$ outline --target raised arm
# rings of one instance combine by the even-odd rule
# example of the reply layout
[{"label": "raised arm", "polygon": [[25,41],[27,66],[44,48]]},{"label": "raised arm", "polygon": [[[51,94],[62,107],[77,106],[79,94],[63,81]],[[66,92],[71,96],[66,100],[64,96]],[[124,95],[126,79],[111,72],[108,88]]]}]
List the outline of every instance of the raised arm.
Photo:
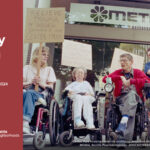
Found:
[{"label": "raised arm", "polygon": [[121,80],[120,76],[122,75],[119,74],[119,70],[115,71],[112,73],[103,77],[102,81],[105,83],[106,83],[106,78],[109,77],[113,80],[111,81],[114,82],[114,83]]}]

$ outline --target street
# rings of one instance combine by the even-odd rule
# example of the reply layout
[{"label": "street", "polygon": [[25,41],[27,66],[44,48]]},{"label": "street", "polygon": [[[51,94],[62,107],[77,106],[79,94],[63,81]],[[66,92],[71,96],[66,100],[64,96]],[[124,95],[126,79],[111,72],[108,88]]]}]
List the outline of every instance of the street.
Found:
[{"label": "street", "polygon": [[[83,146],[73,146],[69,147],[55,146],[51,147],[53,146],[48,146],[48,145],[44,148],[42,149],[45,150],[50,150],[48,149],[53,150],[58,150],[56,149],[66,150],[71,150],[69,149],[78,150],[86,150],[84,149],[89,150],[100,150],[98,149],[103,150],[109,150],[107,149],[111,150],[115,150],[117,148],[107,147],[97,147],[94,146],[92,147],[93,146],[89,147],[85,146],[87,147]],[[149,147],[144,148],[138,147],[128,147],[125,149],[132,150],[149,150]],[[24,146],[23,150],[35,150],[33,146]]]},{"label": "street", "polygon": [[[82,149],[91,150],[100,150],[98,149],[105,150],[113,150],[117,148],[113,147],[112,146],[112,145],[107,146],[109,145],[108,144],[102,145],[104,144],[83,144],[85,143],[76,145],[74,144],[73,146],[69,147],[64,147],[59,145],[59,144],[55,146],[51,146],[50,143],[49,136],[47,133],[46,138],[46,146],[42,149],[45,150],[55,150],[59,149],[64,150],[71,150],[69,149],[78,150],[84,150]],[[33,139],[31,138],[27,138],[22,141],[24,141],[23,144],[24,142],[23,150],[35,150],[34,146],[33,145]],[[126,148],[126,149],[133,150],[138,150],[136,149],[141,150],[139,149],[145,150],[149,150],[149,146],[148,146],[144,148],[137,143],[134,143],[130,145],[131,146]]]}]

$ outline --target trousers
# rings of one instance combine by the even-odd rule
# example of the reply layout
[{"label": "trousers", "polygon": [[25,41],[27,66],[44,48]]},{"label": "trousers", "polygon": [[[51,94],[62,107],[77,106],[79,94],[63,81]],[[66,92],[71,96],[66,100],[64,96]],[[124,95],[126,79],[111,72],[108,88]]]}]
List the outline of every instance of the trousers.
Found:
[{"label": "trousers", "polygon": [[23,119],[29,121],[27,122],[31,122],[32,117],[34,113],[35,107],[35,102],[39,100],[37,99],[41,98],[39,97],[43,98],[43,95],[41,93],[37,92],[34,90],[27,90],[23,91]]},{"label": "trousers", "polygon": [[133,137],[135,122],[135,118],[137,107],[138,102],[141,102],[141,99],[140,98],[134,90],[131,90],[127,93],[125,93],[120,96],[117,98],[117,102],[116,103],[118,104],[120,112],[121,112],[121,115],[128,115],[129,117],[127,125],[127,129],[124,132],[124,137],[126,140],[130,140],[131,141]]},{"label": "trousers", "polygon": [[76,122],[77,120],[81,120],[81,115],[83,109],[83,116],[85,120],[87,125],[93,125],[93,111],[92,104],[95,100],[95,98],[91,96],[85,96],[77,94],[75,94],[71,96],[71,99],[73,99],[74,115],[74,121]]}]

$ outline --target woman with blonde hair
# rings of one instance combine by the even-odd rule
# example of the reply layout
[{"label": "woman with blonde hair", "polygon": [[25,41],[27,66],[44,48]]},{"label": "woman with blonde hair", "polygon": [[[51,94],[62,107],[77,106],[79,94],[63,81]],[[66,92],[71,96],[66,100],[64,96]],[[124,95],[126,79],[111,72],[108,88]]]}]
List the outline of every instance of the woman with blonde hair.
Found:
[{"label": "woman with blonde hair", "polygon": [[[44,105],[46,105],[46,101],[44,99],[44,94],[42,94],[42,90],[43,92],[45,88],[48,87],[53,89],[53,86],[56,81],[56,77],[53,68],[49,66],[47,66],[48,54],[49,48],[47,47],[42,47],[41,61],[40,72],[39,76],[37,76],[37,65],[39,57],[39,55],[38,57],[40,47],[37,47],[34,51],[32,57],[31,64],[29,65],[25,65],[23,69],[23,88],[26,90],[23,90],[23,133],[30,133],[29,121],[30,123],[34,112],[35,106],[35,102],[39,101],[40,102]],[[39,84],[39,91],[35,91],[35,85]]]},{"label": "woman with blonde hair", "polygon": [[75,81],[68,85],[68,86],[64,89],[69,91],[68,96],[73,100],[74,112],[74,120],[75,126],[80,127],[81,127],[85,126],[84,122],[81,119],[81,114],[83,108],[83,116],[86,122],[86,127],[89,129],[95,128],[93,118],[93,111],[92,104],[95,100],[94,96],[94,92],[89,82],[87,81],[85,81],[87,73],[86,69],[82,67],[78,67],[80,68],[75,68],[72,73],[72,76]]}]

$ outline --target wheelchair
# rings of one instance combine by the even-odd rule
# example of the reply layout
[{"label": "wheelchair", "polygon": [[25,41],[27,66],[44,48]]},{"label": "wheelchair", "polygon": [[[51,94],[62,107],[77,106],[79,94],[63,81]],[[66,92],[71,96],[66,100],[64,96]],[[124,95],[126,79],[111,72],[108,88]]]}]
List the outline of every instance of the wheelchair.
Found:
[{"label": "wheelchair", "polygon": [[33,145],[35,149],[39,150],[43,148],[46,144],[46,135],[48,132],[50,139],[50,141],[51,145],[55,145],[58,141],[59,133],[59,107],[57,102],[54,98],[54,93],[52,89],[50,88],[46,88],[45,91],[46,95],[46,99],[47,105],[45,106],[41,105],[43,104],[37,105],[36,104],[35,109],[34,114],[30,123],[30,125],[29,123],[32,133],[33,134],[25,134],[24,133],[23,138],[28,138],[33,137]]},{"label": "wheelchair", "polygon": [[[106,83],[104,88],[106,93],[105,97],[108,101],[108,107],[106,111],[105,129],[106,141],[114,141],[114,143],[117,139],[117,135],[115,132],[116,128],[117,128],[119,123],[121,119],[121,114],[118,106],[114,100],[113,93],[112,95],[113,88],[113,84],[109,83]],[[139,140],[144,143],[145,142],[149,140],[148,131],[148,124],[149,126],[148,117],[148,110],[146,107],[144,102],[139,102],[137,106],[136,114],[135,119],[135,124],[133,138],[132,140],[135,141],[139,141]],[[145,83],[143,90],[143,100],[145,101],[147,97],[146,96],[150,90],[150,83]]]},{"label": "wheelchair", "polygon": [[[101,141],[102,138],[101,133],[102,128],[101,119],[100,120],[101,116],[104,117],[102,116],[100,111],[101,103],[99,100],[99,95],[98,97],[96,92],[95,94],[96,102],[95,100],[92,104],[93,110],[93,116],[95,128],[93,129],[88,129],[85,127],[77,127],[74,125],[73,112],[74,114],[73,107],[73,103],[72,99],[70,99],[67,95],[68,91],[66,91],[65,93],[64,91],[63,97],[62,95],[64,101],[63,110],[61,113],[61,133],[59,139],[60,144],[63,146],[70,146],[73,144],[78,144],[76,145],[83,143],[88,143],[92,144],[92,142],[97,141]],[[83,120],[85,124],[85,121],[83,117],[82,116],[82,120]]]}]

